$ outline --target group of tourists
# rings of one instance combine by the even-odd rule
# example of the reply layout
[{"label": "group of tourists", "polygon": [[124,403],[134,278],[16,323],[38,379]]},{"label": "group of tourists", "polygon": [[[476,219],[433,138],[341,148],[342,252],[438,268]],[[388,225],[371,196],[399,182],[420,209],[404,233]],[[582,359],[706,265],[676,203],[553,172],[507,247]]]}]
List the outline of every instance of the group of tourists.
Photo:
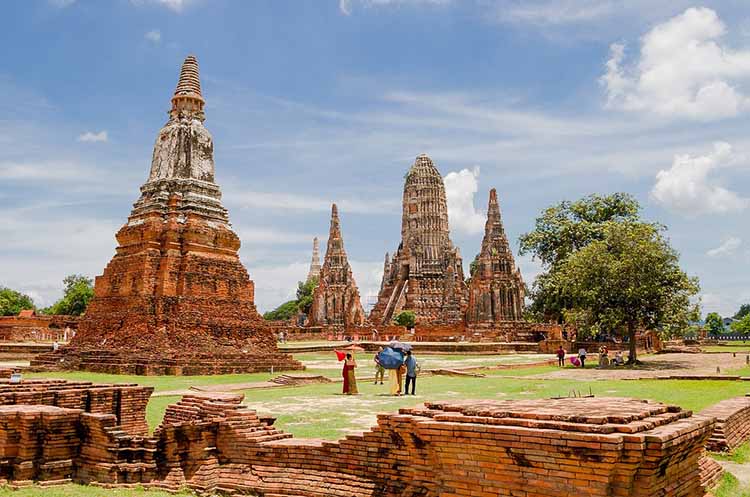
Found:
[{"label": "group of tourists", "polygon": [[[615,355],[611,360],[609,357],[609,350],[606,345],[602,345],[599,349],[599,362],[598,366],[601,368],[605,368],[611,365],[616,366],[621,366],[625,364],[625,360],[622,351],[616,351]],[[573,366],[584,368],[588,353],[585,347],[581,347],[576,356],[570,357],[570,361]],[[561,344],[556,353],[559,367],[564,367],[565,365],[566,352]]]},{"label": "group of tourists", "polygon": [[[399,396],[403,394],[408,395],[415,395],[417,376],[419,372],[419,365],[411,350],[397,351],[390,347],[380,347],[374,357],[375,373],[374,384],[384,385],[386,369],[388,373],[389,395]],[[344,363],[342,371],[343,381],[343,395],[357,395],[358,391],[355,370],[357,363],[352,352],[348,352],[343,357]]]}]

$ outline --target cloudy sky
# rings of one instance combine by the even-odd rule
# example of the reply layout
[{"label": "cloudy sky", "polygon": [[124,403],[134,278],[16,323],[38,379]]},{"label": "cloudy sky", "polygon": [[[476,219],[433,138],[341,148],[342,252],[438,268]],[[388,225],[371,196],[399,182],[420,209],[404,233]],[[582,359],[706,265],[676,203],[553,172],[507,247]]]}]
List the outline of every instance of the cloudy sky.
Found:
[{"label": "cloudy sky", "polygon": [[[429,153],[446,179],[452,236],[468,264],[479,249],[489,188],[498,188],[506,228],[516,251],[518,235],[531,229],[540,210],[554,203],[593,193],[630,192],[643,204],[646,218],[664,223],[688,273],[700,277],[704,310],[730,314],[750,298],[750,12],[746,0],[685,1],[619,0],[348,0],[237,2],[217,0],[41,0],[6,4],[0,42],[0,248],[0,284],[28,292],[39,305],[50,305],[61,293],[62,277],[73,272],[97,276],[115,252],[114,232],[123,224],[148,172],[154,138],[164,122],[183,57],[192,52],[199,58],[208,125],[215,138],[217,176],[234,227],[243,240],[241,256],[256,284],[258,307],[266,311],[292,295],[296,281],[306,275],[313,235],[326,240],[331,201],[339,203],[345,245],[364,299],[377,290],[384,252],[396,249],[400,231],[400,199],[404,174],[419,153]],[[527,258],[518,260],[529,284],[540,268]]]}]

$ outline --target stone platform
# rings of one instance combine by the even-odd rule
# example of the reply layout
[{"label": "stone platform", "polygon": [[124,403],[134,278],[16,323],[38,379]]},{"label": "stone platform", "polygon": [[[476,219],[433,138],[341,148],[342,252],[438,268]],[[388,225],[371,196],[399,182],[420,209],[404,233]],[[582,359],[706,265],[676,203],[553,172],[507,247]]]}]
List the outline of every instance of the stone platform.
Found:
[{"label": "stone platform", "polygon": [[[703,497],[701,468],[715,481],[715,465],[706,465],[703,446],[713,430],[713,419],[695,416],[674,406],[623,398],[583,398],[554,400],[437,402],[378,416],[378,424],[370,431],[335,442],[298,439],[273,427],[273,418],[262,418],[242,403],[243,395],[227,394],[187,395],[166,410],[164,420],[151,437],[136,437],[115,426],[115,415],[84,413],[80,410],[44,406],[0,407],[0,439],[29,440],[28,449],[16,450],[20,445],[6,444],[7,459],[0,462],[3,477],[14,481],[16,473],[26,479],[61,481],[72,480],[113,486],[138,484],[175,490],[186,487],[208,494],[326,497],[333,495],[354,497],[563,496],[650,496]],[[35,441],[41,433],[49,444],[43,447],[29,438],[33,432]]]}]

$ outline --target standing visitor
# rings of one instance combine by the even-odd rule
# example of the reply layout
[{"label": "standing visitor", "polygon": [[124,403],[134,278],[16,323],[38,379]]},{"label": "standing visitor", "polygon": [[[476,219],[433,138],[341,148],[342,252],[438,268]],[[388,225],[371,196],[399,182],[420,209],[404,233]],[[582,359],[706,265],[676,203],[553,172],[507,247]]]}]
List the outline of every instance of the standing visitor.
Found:
[{"label": "standing visitor", "polygon": [[378,354],[383,351],[383,347],[380,347],[378,351],[374,357],[374,361],[376,366],[376,372],[374,385],[378,383],[378,379],[380,379],[380,383],[382,386],[385,372],[385,369],[381,363]]},{"label": "standing visitor", "polygon": [[559,368],[564,366],[565,355],[565,351],[562,346],[563,345],[560,345],[557,351],[558,364]]},{"label": "standing visitor", "polygon": [[406,383],[404,393],[409,396],[409,388],[411,384],[411,395],[415,395],[415,390],[416,380],[418,368],[418,364],[415,357],[413,356],[411,351],[406,351],[406,359],[404,363],[406,367]]},{"label": "standing visitor", "polygon": [[398,368],[394,369],[388,369],[389,383],[389,391],[390,395],[394,396],[396,395],[400,395],[400,392],[398,376]]},{"label": "standing visitor", "polygon": [[397,395],[401,395],[403,391],[404,381],[404,376],[406,372],[406,365],[402,363],[398,368],[397,371],[397,376],[398,388]]},{"label": "standing visitor", "polygon": [[351,353],[347,353],[342,372],[343,378],[343,393],[347,395],[358,394],[355,374],[354,370],[356,367],[356,362]]},{"label": "standing visitor", "polygon": [[609,365],[608,354],[608,349],[606,345],[602,345],[599,350],[599,367],[606,367]]},{"label": "standing visitor", "polygon": [[578,352],[578,356],[581,363],[581,368],[585,368],[585,362],[587,354],[586,348],[582,347],[581,347]]}]

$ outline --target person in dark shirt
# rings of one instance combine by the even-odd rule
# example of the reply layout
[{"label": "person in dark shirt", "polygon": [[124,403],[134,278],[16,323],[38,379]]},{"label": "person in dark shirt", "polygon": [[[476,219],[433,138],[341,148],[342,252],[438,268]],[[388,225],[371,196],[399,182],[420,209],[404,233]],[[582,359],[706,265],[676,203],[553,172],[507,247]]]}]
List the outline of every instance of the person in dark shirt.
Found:
[{"label": "person in dark shirt", "polygon": [[415,391],[416,379],[418,371],[418,364],[416,358],[413,356],[411,351],[406,351],[406,358],[404,364],[406,367],[406,377],[405,394],[408,395],[409,393],[409,388],[411,385],[411,395],[415,395]]}]

